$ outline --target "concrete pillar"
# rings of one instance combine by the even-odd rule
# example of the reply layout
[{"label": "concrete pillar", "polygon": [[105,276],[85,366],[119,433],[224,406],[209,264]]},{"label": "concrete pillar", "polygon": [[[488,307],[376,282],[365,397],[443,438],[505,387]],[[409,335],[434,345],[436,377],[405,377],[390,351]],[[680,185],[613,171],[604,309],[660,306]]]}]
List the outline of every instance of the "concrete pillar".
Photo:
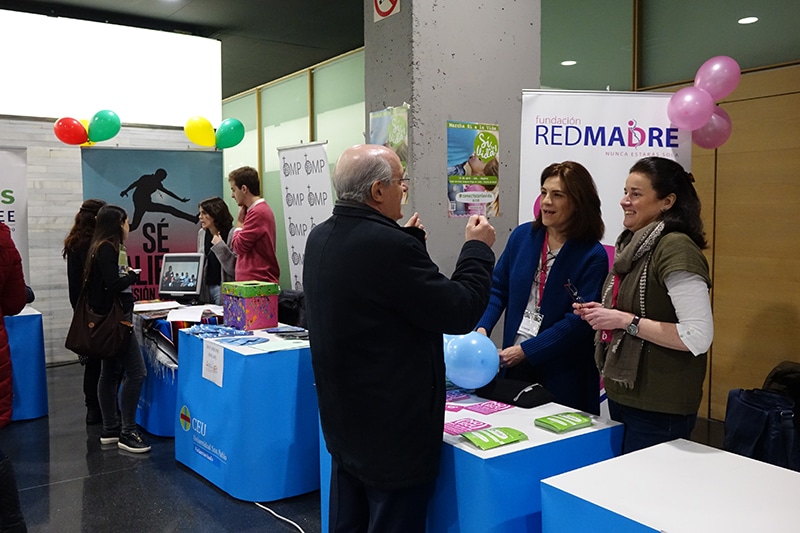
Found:
[{"label": "concrete pillar", "polygon": [[404,209],[406,219],[417,210],[428,233],[428,251],[444,273],[451,274],[464,237],[465,218],[447,218],[447,120],[499,124],[500,157],[500,216],[489,220],[497,229],[498,239],[494,248],[498,258],[518,218],[519,161],[521,90],[539,88],[540,70],[540,0],[401,0],[399,12],[375,23],[373,17],[375,0],[365,0],[365,71],[366,131],[369,131],[369,112],[410,103],[408,173],[412,180],[409,203]]}]

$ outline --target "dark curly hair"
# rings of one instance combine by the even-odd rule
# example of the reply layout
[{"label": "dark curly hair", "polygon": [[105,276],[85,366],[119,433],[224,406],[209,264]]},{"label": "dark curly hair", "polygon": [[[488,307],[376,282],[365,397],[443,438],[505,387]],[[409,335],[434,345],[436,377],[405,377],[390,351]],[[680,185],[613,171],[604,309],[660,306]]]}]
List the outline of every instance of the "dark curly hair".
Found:
[{"label": "dark curly hair", "polygon": [[646,157],[636,162],[630,169],[630,173],[638,173],[647,177],[660,200],[671,194],[675,194],[675,201],[671,208],[662,214],[660,218],[665,224],[664,232],[680,232],[686,234],[702,249],[707,247],[701,216],[701,203],[693,185],[694,179],[693,175],[685,171],[683,167],[674,160],[658,157]]},{"label": "dark curly hair", "polygon": [[225,201],[218,197],[211,197],[199,202],[198,207],[204,211],[212,218],[217,229],[224,240],[226,239],[233,225],[233,219]]},{"label": "dark curly hair", "polygon": [[66,258],[69,253],[88,248],[94,232],[96,215],[101,208],[106,205],[105,201],[98,199],[87,199],[82,204],[79,210],[75,216],[74,223],[70,231],[64,241],[64,247],[62,251],[62,257]]}]

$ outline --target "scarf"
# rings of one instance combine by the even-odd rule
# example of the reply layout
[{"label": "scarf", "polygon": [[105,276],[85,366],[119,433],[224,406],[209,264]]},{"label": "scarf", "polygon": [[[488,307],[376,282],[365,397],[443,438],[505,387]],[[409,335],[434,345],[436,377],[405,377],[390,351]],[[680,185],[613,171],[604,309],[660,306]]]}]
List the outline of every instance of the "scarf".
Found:
[{"label": "scarf", "polygon": [[[647,271],[652,252],[663,234],[664,224],[660,219],[635,232],[626,230],[619,236],[615,245],[615,260],[602,292],[602,305],[606,308],[620,308],[642,317],[646,317],[645,304],[645,291],[647,284]],[[628,335],[624,329],[617,329],[612,332],[611,342],[607,343],[600,341],[601,331],[597,332],[595,339],[595,362],[603,377],[630,389],[634,387],[644,343],[642,339]],[[617,305],[612,305],[614,281],[615,277],[620,278]]]}]

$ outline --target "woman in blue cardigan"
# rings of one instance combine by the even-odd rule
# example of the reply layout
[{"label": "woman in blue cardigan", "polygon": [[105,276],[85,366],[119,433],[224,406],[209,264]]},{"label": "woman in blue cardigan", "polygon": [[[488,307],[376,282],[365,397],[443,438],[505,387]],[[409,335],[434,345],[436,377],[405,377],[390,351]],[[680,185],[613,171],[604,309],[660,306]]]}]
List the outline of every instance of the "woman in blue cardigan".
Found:
[{"label": "woman in blue cardigan", "polygon": [[573,297],[596,302],[609,266],[608,257],[599,240],[605,231],[596,187],[588,170],[579,163],[567,161],[549,165],[541,174],[541,198],[540,211],[535,220],[518,226],[512,233],[494,271],[490,302],[476,329],[483,334],[489,334],[505,310],[505,317],[500,364],[505,370],[505,377],[541,384],[554,395],[557,403],[586,412],[599,414],[599,375],[594,362],[593,330],[572,312]]}]

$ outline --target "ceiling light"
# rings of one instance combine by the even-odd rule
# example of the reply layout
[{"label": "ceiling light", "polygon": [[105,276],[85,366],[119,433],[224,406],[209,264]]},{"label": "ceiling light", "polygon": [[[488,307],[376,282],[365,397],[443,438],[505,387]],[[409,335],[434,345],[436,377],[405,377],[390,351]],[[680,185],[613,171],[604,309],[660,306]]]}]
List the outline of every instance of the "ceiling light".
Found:
[{"label": "ceiling light", "polygon": [[738,20],[738,23],[744,25],[751,24],[756,22],[759,20],[758,17],[754,17],[753,16],[749,17],[745,17]]},{"label": "ceiling light", "polygon": [[570,60],[565,60],[567,61],[562,61],[560,64],[563,66],[572,66],[576,64],[577,62],[578,61]]}]

